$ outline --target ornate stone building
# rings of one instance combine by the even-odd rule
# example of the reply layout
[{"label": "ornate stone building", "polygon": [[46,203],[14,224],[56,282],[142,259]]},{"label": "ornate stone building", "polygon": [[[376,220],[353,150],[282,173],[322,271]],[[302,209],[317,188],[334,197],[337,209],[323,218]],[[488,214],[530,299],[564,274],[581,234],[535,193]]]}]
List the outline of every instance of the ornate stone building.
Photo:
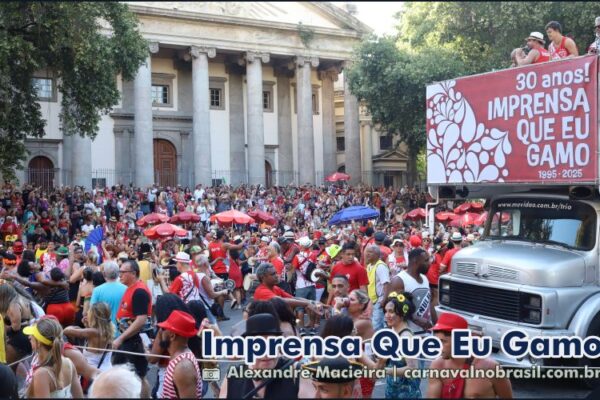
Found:
[{"label": "ornate stone building", "polygon": [[[134,182],[136,186],[146,186],[155,182],[169,186],[217,183],[283,185],[290,183],[321,183],[324,177],[342,167],[352,176],[354,183],[365,179],[362,170],[375,169],[377,159],[369,156],[373,151],[364,148],[370,141],[360,137],[371,119],[360,114],[358,100],[347,91],[338,77],[352,56],[352,49],[370,29],[347,11],[327,2],[130,2],[129,7],[139,17],[141,34],[149,41],[148,58],[131,83],[116,77],[122,100],[109,115],[103,116],[96,139],[63,136],[58,118],[60,99],[51,71],[39,71],[36,77],[44,116],[48,122],[44,139],[26,140],[30,155],[26,170],[20,172],[20,180],[46,185],[80,185],[88,187]],[[344,157],[339,157],[338,118],[334,85],[342,85]]]}]

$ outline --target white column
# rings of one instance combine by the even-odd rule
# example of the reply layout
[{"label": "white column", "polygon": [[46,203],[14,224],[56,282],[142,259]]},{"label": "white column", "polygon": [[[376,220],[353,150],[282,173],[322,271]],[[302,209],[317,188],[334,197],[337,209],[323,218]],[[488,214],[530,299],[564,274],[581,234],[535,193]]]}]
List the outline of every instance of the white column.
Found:
[{"label": "white column", "polygon": [[337,171],[336,148],[335,110],[334,101],[334,83],[338,78],[338,71],[333,69],[321,71],[319,75],[322,82],[322,117],[323,145],[324,175],[325,177]]},{"label": "white column", "polygon": [[[91,147],[92,140],[88,137],[82,137],[78,134],[72,135],[72,158],[71,158],[73,186],[82,186],[90,190],[92,183],[92,169],[91,160],[92,156]],[[56,180],[59,177],[55,177]]]},{"label": "white column", "polygon": [[350,91],[346,74],[344,76],[344,124],[345,146],[345,172],[351,176],[350,183],[356,184],[362,181],[361,163],[360,134],[359,129],[359,111],[357,99]]},{"label": "white column", "polygon": [[293,166],[294,162],[293,151],[291,111],[290,80],[293,76],[293,63],[290,67],[283,65],[275,69],[275,75],[277,79],[277,105],[278,113],[277,117],[278,127],[278,152],[277,185],[284,186],[294,182]]},{"label": "white column", "polygon": [[216,49],[203,47],[192,46],[190,52],[192,59],[193,121],[192,132],[193,154],[194,185],[199,184],[206,186],[212,186],[211,142],[209,76],[208,58],[214,58],[216,55]]},{"label": "white column", "polygon": [[299,161],[299,185],[308,184],[315,184],[315,154],[312,100],[311,66],[317,67],[319,63],[318,58],[312,57],[303,57],[301,56],[296,58],[297,72],[296,71],[297,91],[297,126]]},{"label": "white column", "polygon": [[363,138],[364,160],[364,170],[362,171],[364,175],[364,183],[367,185],[373,185],[373,164],[372,159],[373,155],[372,142],[372,126],[371,122],[363,122],[362,126],[363,130]]},{"label": "white column", "polygon": [[247,96],[247,127],[248,161],[249,183],[256,185],[265,185],[265,161],[264,138],[263,105],[263,90],[262,63],[268,63],[270,58],[268,53],[246,52]]},{"label": "white column", "polygon": [[152,100],[151,87],[152,83],[151,70],[151,54],[158,52],[159,47],[158,43],[150,43],[149,48],[150,53],[147,58],[145,63],[139,69],[134,80],[134,129],[135,151],[135,180],[134,185],[144,188],[152,185],[154,181],[153,134],[152,109]]}]

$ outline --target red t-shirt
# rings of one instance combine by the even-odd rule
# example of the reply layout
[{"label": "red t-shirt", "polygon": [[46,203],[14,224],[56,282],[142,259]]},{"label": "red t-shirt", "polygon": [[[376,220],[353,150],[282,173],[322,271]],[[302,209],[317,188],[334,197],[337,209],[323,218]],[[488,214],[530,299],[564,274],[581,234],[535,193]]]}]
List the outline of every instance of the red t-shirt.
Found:
[{"label": "red t-shirt", "polygon": [[454,254],[458,252],[460,249],[459,247],[455,247],[452,249],[448,250],[445,254],[443,259],[441,263],[442,264],[447,266],[446,273],[452,272],[451,271],[451,261]]},{"label": "red t-shirt", "polygon": [[276,271],[279,276],[281,276],[284,266],[283,260],[279,257],[276,257],[269,260],[269,262],[274,266]]},{"label": "red t-shirt", "polygon": [[208,248],[211,262],[217,260],[215,259],[222,258],[218,261],[212,266],[213,271],[218,274],[227,273],[227,268],[223,260],[227,257],[227,252],[223,247],[221,242],[210,242]]},{"label": "red t-shirt", "polygon": [[431,264],[426,275],[429,282],[431,284],[437,285],[439,281],[440,271],[440,265],[442,261],[442,257],[439,253],[435,253],[434,257],[434,261]]},{"label": "red t-shirt", "polygon": [[351,264],[347,265],[340,261],[333,266],[330,277],[330,282],[337,275],[343,275],[347,277],[349,282],[349,291],[360,289],[360,286],[367,286],[369,282],[367,272],[365,268],[362,265],[355,261]]},{"label": "red t-shirt", "polygon": [[[189,275],[192,279],[193,284],[197,289],[200,285],[197,275],[193,272],[187,271],[182,274],[176,277],[174,281],[171,284],[169,288],[169,292],[178,296],[183,299],[187,295],[189,291],[194,290],[190,286],[190,280],[183,281],[182,275],[185,274]],[[185,285],[185,291],[183,289]]]},{"label": "red t-shirt", "polygon": [[255,290],[253,299],[256,300],[264,300],[262,301],[268,300],[274,297],[290,298],[294,297],[289,294],[277,286],[274,286],[271,290],[263,284],[260,284]]}]

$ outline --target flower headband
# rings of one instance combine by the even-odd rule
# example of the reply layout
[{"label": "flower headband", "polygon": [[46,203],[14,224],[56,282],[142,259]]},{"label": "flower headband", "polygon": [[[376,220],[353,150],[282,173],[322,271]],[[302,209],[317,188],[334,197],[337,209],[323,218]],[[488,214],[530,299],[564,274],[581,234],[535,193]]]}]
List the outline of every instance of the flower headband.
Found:
[{"label": "flower headband", "polygon": [[402,304],[402,311],[405,316],[408,312],[409,312],[410,308],[409,304],[407,304],[407,299],[405,295],[401,293],[397,293],[395,290],[388,295],[388,299],[393,298],[391,299],[396,299],[398,302]]}]

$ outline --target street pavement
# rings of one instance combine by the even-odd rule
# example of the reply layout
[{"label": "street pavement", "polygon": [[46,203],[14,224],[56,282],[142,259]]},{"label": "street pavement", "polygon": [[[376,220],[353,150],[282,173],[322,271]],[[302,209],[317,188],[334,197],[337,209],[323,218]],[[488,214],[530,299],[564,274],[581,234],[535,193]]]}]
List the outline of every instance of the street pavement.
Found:
[{"label": "street pavement", "polygon": [[[590,390],[586,388],[579,381],[562,379],[563,380],[520,379],[518,380],[512,380],[513,393],[515,398],[565,398],[578,399],[585,398],[590,394]],[[219,325],[224,334],[229,334],[232,327],[242,319],[242,314],[241,310],[230,310],[230,302],[225,303],[225,314],[231,318],[229,321],[220,322]],[[381,380],[375,386],[373,398],[385,398],[385,382]],[[426,396],[427,384],[425,380],[420,387],[424,398]],[[224,376],[226,367],[231,363],[221,363],[221,375]],[[208,398],[215,398],[210,390],[205,397]]]}]

